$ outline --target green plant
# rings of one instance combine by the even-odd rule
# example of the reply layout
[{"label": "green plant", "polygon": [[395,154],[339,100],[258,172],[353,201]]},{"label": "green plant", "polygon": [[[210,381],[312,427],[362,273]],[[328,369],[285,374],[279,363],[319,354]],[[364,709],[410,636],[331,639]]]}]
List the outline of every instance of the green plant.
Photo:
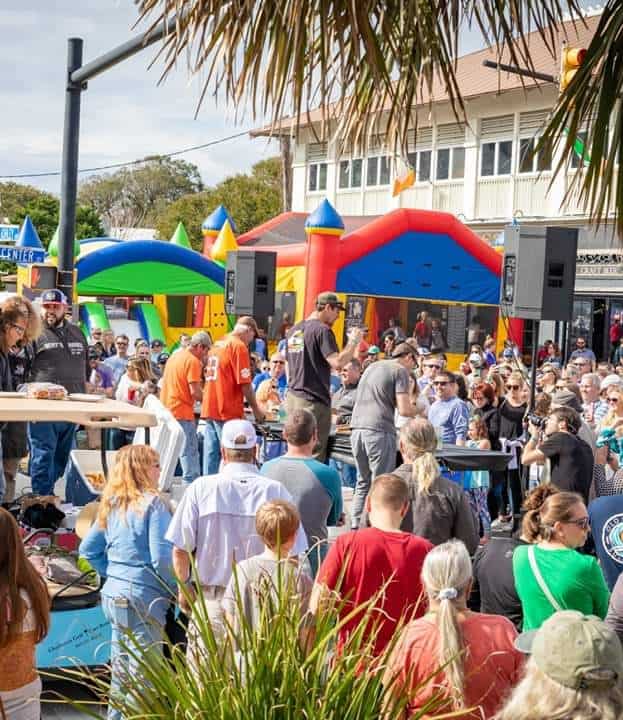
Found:
[{"label": "green plant", "polygon": [[[164,639],[165,654],[140,646],[129,632],[122,645],[135,669],[123,677],[123,693],[110,698],[111,706],[125,718],[237,720],[367,720],[404,717],[405,696],[394,697],[382,683],[383,673],[392,645],[381,657],[373,658],[372,651],[379,616],[374,611],[376,597],[359,607],[340,613],[345,607],[334,597],[314,619],[304,613],[296,594],[294,573],[279,573],[276,583],[262,592],[261,611],[254,627],[245,616],[244,599],[237,591],[236,620],[221,637],[208,618],[206,604],[201,593],[195,599],[185,590],[202,649],[195,667],[189,662],[183,650]],[[77,669],[70,673],[105,702],[108,694],[107,677]],[[339,631],[350,618],[363,612],[358,629],[340,646],[338,642]],[[435,700],[410,717],[430,716],[441,705]],[[93,717],[99,717],[99,707],[83,703],[72,703]]]}]

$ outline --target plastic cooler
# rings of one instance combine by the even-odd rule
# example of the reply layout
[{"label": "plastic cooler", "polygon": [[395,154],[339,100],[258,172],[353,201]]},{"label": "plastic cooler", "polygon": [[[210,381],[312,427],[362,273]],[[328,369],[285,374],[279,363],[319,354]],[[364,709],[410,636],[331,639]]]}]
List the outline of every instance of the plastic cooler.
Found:
[{"label": "plastic cooler", "polygon": [[[95,472],[103,472],[101,460],[101,454],[99,450],[80,450],[76,449],[71,451],[69,462],[65,477],[66,481],[66,499],[76,506],[82,506],[98,498],[102,491],[93,487],[86,477],[86,473]],[[109,469],[113,467],[117,451],[107,451],[106,456]]]}]

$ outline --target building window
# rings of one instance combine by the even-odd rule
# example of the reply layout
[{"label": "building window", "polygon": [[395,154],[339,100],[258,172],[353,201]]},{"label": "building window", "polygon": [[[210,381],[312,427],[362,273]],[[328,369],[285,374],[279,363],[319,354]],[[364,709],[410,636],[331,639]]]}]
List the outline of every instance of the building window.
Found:
[{"label": "building window", "polygon": [[344,160],[340,162],[339,171],[339,180],[338,185],[340,189],[357,188],[361,187],[362,175],[362,159],[355,159],[353,160]]},{"label": "building window", "polygon": [[381,156],[379,157],[369,157],[367,160],[366,186],[388,185],[390,183],[391,175],[391,167],[390,158],[387,156]]},{"label": "building window", "polygon": [[431,176],[431,150],[422,150],[420,151],[408,153],[407,157],[410,166],[416,173],[416,181],[429,181]]},{"label": "building window", "polygon": [[455,147],[451,148],[440,148],[437,152],[436,180],[457,179],[462,179],[464,176],[464,169],[465,151],[463,147]]},{"label": "building window", "polygon": [[534,138],[524,138],[520,139],[519,170],[520,174],[549,171],[551,170],[552,162],[551,152],[547,149],[540,149],[537,153],[536,148],[537,140]]},{"label": "building window", "polygon": [[507,175],[511,175],[512,148],[513,142],[509,140],[508,141],[488,142],[482,144],[481,149],[481,176]]},{"label": "building window", "polygon": [[309,165],[308,188],[309,192],[322,191],[326,190],[327,184],[327,163],[314,163]]}]

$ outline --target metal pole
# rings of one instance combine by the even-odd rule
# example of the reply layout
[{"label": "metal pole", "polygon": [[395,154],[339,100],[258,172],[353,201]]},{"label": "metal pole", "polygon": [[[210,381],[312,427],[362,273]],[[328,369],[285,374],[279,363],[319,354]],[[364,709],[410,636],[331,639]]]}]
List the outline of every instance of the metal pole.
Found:
[{"label": "metal pole", "polygon": [[61,184],[57,287],[64,292],[71,305],[73,296],[74,247],[77,189],[80,119],[80,109],[82,85],[72,81],[72,73],[82,66],[83,41],[81,38],[68,38],[67,81],[65,99]]},{"label": "metal pole", "polygon": [[533,340],[531,365],[530,388],[529,411],[533,413],[535,405],[536,385],[537,366],[538,358],[539,332],[539,328],[540,324],[538,320],[533,320]]},{"label": "metal pole", "polygon": [[485,60],[481,63],[486,67],[498,70],[505,71],[509,73],[527,77],[551,83],[556,83],[557,79],[552,75],[539,72],[524,68],[517,67],[517,66],[499,63],[489,60]]}]

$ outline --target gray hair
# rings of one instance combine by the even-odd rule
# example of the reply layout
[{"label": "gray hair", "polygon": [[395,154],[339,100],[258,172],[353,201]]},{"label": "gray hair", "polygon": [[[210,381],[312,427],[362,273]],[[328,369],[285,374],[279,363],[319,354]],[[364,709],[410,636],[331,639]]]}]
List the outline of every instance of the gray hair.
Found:
[{"label": "gray hair", "polygon": [[457,600],[462,600],[472,578],[472,564],[466,547],[460,540],[451,540],[436,547],[427,554],[422,567],[421,578],[429,598],[440,604],[436,616],[436,620],[439,636],[439,656],[437,660],[439,666],[444,668],[445,684],[452,698],[455,709],[464,708],[464,695],[465,675],[464,660],[465,646],[458,620]]},{"label": "gray hair", "polygon": [[598,389],[600,389],[602,378],[596,373],[588,373],[583,376],[582,380],[587,381],[592,385]]},{"label": "gray hair", "polygon": [[198,331],[192,335],[190,342],[191,347],[202,346],[209,348],[212,346],[212,340],[209,333],[204,331]]}]

